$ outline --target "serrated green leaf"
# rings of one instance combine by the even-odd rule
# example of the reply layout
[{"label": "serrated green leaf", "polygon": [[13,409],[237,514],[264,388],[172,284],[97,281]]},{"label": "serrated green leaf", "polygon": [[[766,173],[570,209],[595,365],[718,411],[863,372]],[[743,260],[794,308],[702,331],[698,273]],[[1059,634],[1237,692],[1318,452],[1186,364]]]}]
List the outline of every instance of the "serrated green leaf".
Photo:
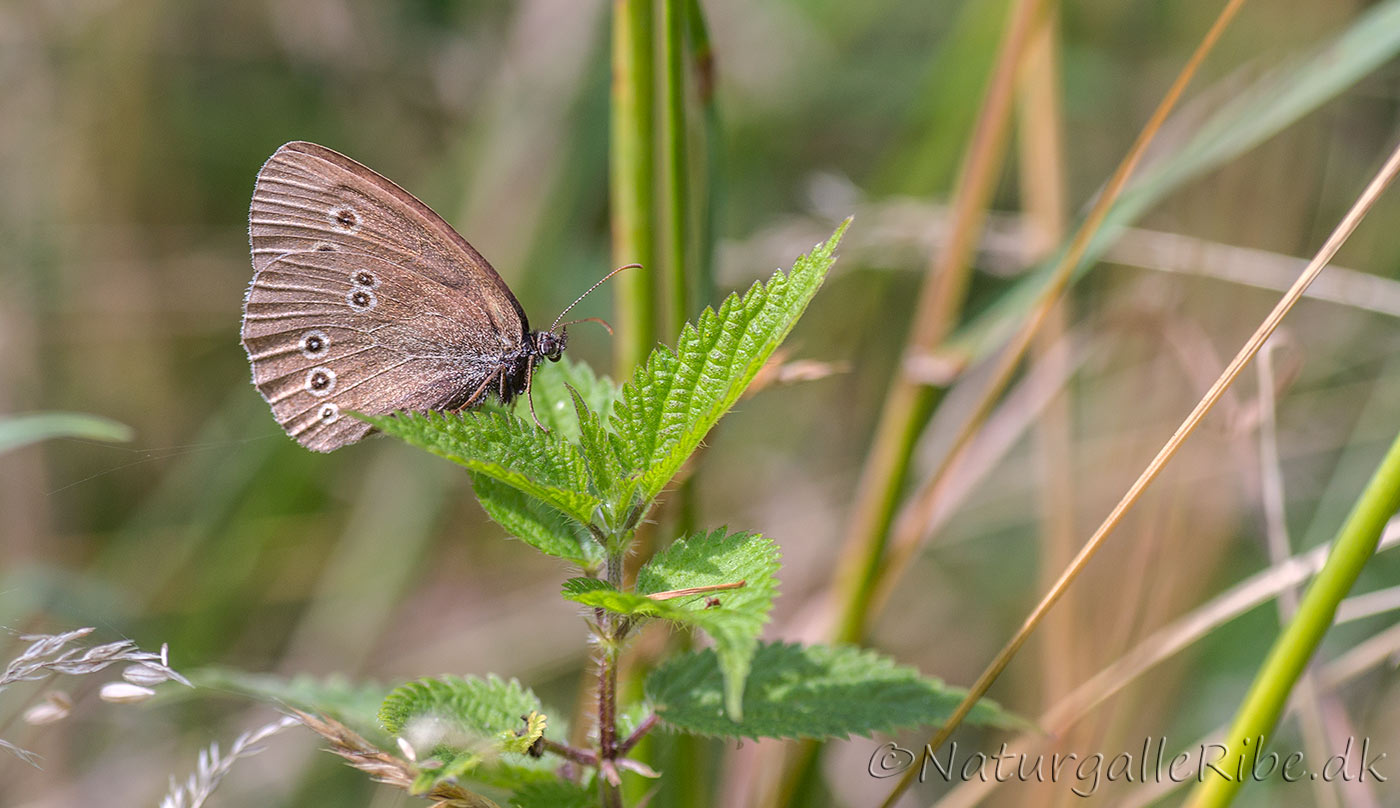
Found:
[{"label": "serrated green leaf", "polygon": [[519,789],[511,796],[510,805],[514,808],[598,808],[597,788],[559,780],[548,782],[533,783]]},{"label": "serrated green leaf", "polygon": [[443,780],[465,776],[494,785],[513,788],[528,782],[552,778],[545,762],[517,753],[521,738],[535,729],[544,732],[542,709],[536,696],[514,680],[506,681],[492,675],[485,678],[447,676],[408,683],[393,690],[380,707],[380,722],[390,734],[403,739],[414,749],[420,770],[412,790],[422,794]]},{"label": "serrated green leaf", "polygon": [[768,618],[776,592],[780,553],[776,544],[760,534],[743,532],[730,534],[719,528],[709,534],[678,540],[657,554],[637,574],[637,591],[644,595],[689,588],[744,582],[743,588],[688,596],[664,602],[689,612],[691,621],[713,638],[725,680],[726,710],[735,721],[742,717],[742,696],[759,635]]},{"label": "serrated green leaf", "polygon": [[[645,693],[665,724],[686,732],[730,738],[840,738],[938,724],[950,715],[966,693],[874,652],[851,646],[805,646],[783,643],[761,643],[755,656],[744,694],[743,721],[734,721],[724,710],[724,682],[716,654],[710,650],[689,653],[663,663],[647,678]],[[974,708],[967,722],[1003,726],[1025,725],[985,699]]]},{"label": "serrated green leaf", "polygon": [[509,414],[496,412],[454,414],[402,412],[387,416],[358,416],[375,425],[380,430],[512,487],[552,507],[584,525],[591,522],[601,500],[590,491],[588,469],[576,446]]},{"label": "serrated green leaf", "polygon": [[596,570],[603,562],[604,550],[585,528],[556,510],[514,488],[482,474],[471,472],[473,487],[481,505],[488,515],[510,534],[548,555],[570,561],[587,570]]},{"label": "serrated green leaf", "polygon": [[778,272],[765,284],[756,283],[742,296],[731,294],[717,312],[707,308],[694,325],[685,325],[674,350],[657,348],[624,386],[622,399],[615,404],[614,430],[621,438],[639,499],[647,502],[663,489],[721,416],[730,409],[792,328],[823,281],[835,257],[835,250],[850,220],[839,226],[830,239],[797,260],[789,273]]},{"label": "serrated green leaf", "polygon": [[[662,551],[638,572],[636,593],[619,591],[603,580],[584,578],[571,579],[564,584],[563,596],[571,601],[625,615],[664,619],[701,629],[713,639],[725,680],[726,709],[735,720],[742,718],[742,697],[751,659],[775,596],[780,554],[775,543],[756,533],[726,534],[724,528],[705,534],[677,541]],[[742,583],[743,587],[658,600],[647,596],[697,587]]]},{"label": "serrated green leaf", "polygon": [[617,500],[615,489],[617,481],[624,472],[620,459],[620,447],[608,429],[605,421],[590,408],[580,393],[573,392],[572,396],[577,418],[578,446],[588,468],[592,489],[604,501],[604,518],[609,525],[615,525],[618,514],[606,510]]},{"label": "serrated green leaf", "polygon": [[411,682],[395,688],[384,700],[380,709],[380,720],[386,730],[396,735],[410,731],[409,723],[419,720],[444,721],[460,732],[482,736],[510,735],[521,728],[523,715],[541,710],[541,706],[534,694],[513,679],[506,681],[492,674],[485,678],[448,676]]},{"label": "serrated green leaf", "polygon": [[337,720],[376,743],[387,740],[378,719],[378,710],[390,688],[376,683],[358,683],[338,674],[322,678],[304,674],[289,678],[266,674],[256,674],[225,668],[211,667],[196,671],[188,676],[196,687],[238,693],[268,704],[294,707],[305,712],[327,716]]}]

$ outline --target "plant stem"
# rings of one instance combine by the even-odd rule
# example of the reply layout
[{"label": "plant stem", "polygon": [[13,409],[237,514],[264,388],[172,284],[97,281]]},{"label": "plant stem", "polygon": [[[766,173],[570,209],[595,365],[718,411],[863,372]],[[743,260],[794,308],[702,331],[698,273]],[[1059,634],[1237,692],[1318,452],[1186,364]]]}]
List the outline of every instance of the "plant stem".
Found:
[{"label": "plant stem", "polygon": [[688,171],[687,131],[685,109],[684,56],[685,0],[662,0],[662,58],[665,137],[661,144],[666,192],[666,260],[667,334],[676,334],[689,317],[694,305],[688,258],[690,205]]},{"label": "plant stem", "polygon": [[[1339,532],[1324,567],[1307,590],[1295,616],[1276,641],[1249,690],[1224,741],[1229,751],[1220,759],[1221,770],[1232,773],[1241,770],[1251,752],[1258,761],[1265,741],[1275,728],[1297,680],[1335,618],[1337,606],[1349,592],[1367,561],[1374,555],[1384,525],[1400,506],[1400,435],[1397,436]],[[1193,808],[1215,808],[1228,805],[1241,787],[1241,778],[1211,777],[1196,787],[1187,804]]]},{"label": "plant stem", "polygon": [[[1044,0],[1018,0],[1010,11],[995,69],[975,127],[954,196],[953,221],[949,241],[936,258],[922,287],[914,322],[905,351],[905,359],[932,353],[951,331],[965,299],[973,254],[1002,163],[1013,105],[1017,69]],[[863,635],[870,602],[878,578],[895,509],[906,479],[915,443],[940,393],[906,376],[902,363],[896,370],[860,482],[848,529],[836,586],[838,613],[832,639],[843,642],[858,642]]]},{"label": "plant stem", "polygon": [[[604,763],[610,763],[616,756],[616,715],[617,659],[616,649],[604,639],[600,663],[598,703],[599,741],[598,758],[600,769]],[[609,808],[620,808],[622,804],[621,788],[604,776],[599,776],[599,782],[603,804]]]},{"label": "plant stem", "polygon": [[618,745],[616,754],[619,758],[624,756],[661,720],[658,713],[652,712],[637,726],[631,734]]},{"label": "plant stem", "polygon": [[654,236],[656,220],[654,198],[653,6],[651,0],[613,0],[612,83],[610,166],[611,223],[614,264],[639,262],[645,269],[618,276],[614,373],[624,377],[643,360],[656,341]]},{"label": "plant stem", "polygon": [[[599,669],[597,702],[598,722],[598,741],[597,760],[601,800],[605,808],[619,808],[623,805],[621,788],[616,779],[616,771],[612,764],[619,754],[616,733],[618,674],[618,655],[628,624],[617,615],[600,609],[598,616]],[[605,569],[606,579],[615,586],[620,586],[625,558],[621,553],[608,552]]]},{"label": "plant stem", "polygon": [[577,748],[571,745],[542,738],[543,748],[547,751],[574,762],[591,767],[597,767],[599,762],[596,754],[591,751]]},{"label": "plant stem", "polygon": [[695,242],[698,248],[693,274],[695,301],[701,306],[716,302],[717,296],[714,276],[715,252],[715,224],[722,196],[721,124],[715,98],[714,53],[703,11],[698,0],[686,0],[687,19],[684,28],[691,54],[693,75],[703,121],[703,167],[699,173],[705,183],[698,196],[704,202],[699,206]]},{"label": "plant stem", "polygon": [[[1060,88],[1059,2],[1052,3],[1027,48],[1019,90],[1018,136],[1019,142],[1019,187],[1024,191],[1025,209],[1032,227],[1029,252],[1037,261],[1047,259],[1066,236],[1068,218],[1062,94]],[[1034,435],[1041,490],[1039,498],[1041,588],[1047,588],[1076,551],[1074,475],[1062,473],[1074,463],[1068,387],[1056,394],[1043,411]],[[1043,698],[1053,702],[1074,687],[1078,661],[1085,652],[1084,634],[1077,630],[1072,604],[1067,603],[1044,627]],[[1069,299],[1059,300],[1048,315],[1046,325],[1034,344],[1036,363],[1054,363],[1068,373],[1065,363],[1072,361],[1054,348],[1067,333]]]}]

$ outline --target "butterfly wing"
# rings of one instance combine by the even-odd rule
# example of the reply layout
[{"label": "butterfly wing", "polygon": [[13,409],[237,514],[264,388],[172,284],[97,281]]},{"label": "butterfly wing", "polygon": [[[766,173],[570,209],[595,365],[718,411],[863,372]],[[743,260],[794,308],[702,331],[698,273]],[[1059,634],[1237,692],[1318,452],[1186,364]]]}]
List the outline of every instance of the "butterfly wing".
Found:
[{"label": "butterfly wing", "polygon": [[407,269],[469,298],[485,310],[494,329],[522,341],[529,327],[526,315],[504,281],[474,248],[425,204],[391,181],[358,162],[325,147],[305,142],[289,142],[278,149],[259,171],[250,209],[250,240],[255,274],[286,253],[334,249],[371,255]]},{"label": "butterfly wing", "polygon": [[336,249],[283,253],[256,272],[245,303],[242,340],[250,358],[254,382],[284,429],[302,445],[317,451],[329,451],[362,438],[371,427],[346,413],[383,414],[398,410],[437,410],[460,407],[503,371],[503,357],[514,349],[517,338],[480,326],[489,317],[486,300],[429,279],[414,270],[373,255]]},{"label": "butterfly wing", "polygon": [[369,425],[341,414],[344,409],[377,414],[399,409],[440,409],[461,406],[501,367],[502,357],[518,354],[527,337],[528,321],[513,294],[487,261],[431,209],[394,183],[350,158],[315,144],[294,141],[279,148],[260,170],[251,204],[249,226],[254,275],[245,306],[243,341],[253,367],[254,381],[286,431],[308,448],[326,452],[364,437]]}]

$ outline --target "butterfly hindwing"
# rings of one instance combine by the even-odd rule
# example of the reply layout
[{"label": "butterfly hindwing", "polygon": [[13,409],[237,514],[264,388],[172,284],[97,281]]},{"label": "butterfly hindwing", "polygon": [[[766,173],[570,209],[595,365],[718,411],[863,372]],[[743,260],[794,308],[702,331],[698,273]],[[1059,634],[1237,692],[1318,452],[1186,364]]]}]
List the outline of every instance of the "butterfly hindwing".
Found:
[{"label": "butterfly hindwing", "polygon": [[373,255],[337,250],[299,251],[279,256],[256,272],[246,300],[242,337],[252,365],[254,383],[285,430],[306,447],[325,452],[362,438],[370,427],[347,414],[348,410],[381,415],[396,410],[431,410],[461,406],[502,369],[502,358],[517,347],[522,335],[479,325],[493,322],[494,315],[480,299],[461,295],[461,291],[428,280],[412,270]]}]

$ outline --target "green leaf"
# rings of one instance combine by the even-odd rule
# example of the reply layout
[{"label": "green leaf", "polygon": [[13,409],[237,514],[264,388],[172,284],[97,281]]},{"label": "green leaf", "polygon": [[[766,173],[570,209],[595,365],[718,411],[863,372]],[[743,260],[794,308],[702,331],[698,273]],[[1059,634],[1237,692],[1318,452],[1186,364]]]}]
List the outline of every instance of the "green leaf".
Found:
[{"label": "green leaf", "polygon": [[[665,662],[646,679],[646,696],[668,726],[687,732],[731,738],[838,738],[940,723],[952,713],[965,693],[871,651],[849,646],[804,646],[782,643],[762,643],[755,655],[744,695],[743,721],[734,721],[724,710],[724,682],[716,654],[710,650],[689,653]],[[1004,726],[1024,726],[1021,722],[985,699],[974,708],[967,722]]]},{"label": "green leaf", "polygon": [[[736,720],[742,718],[742,698],[751,660],[775,596],[780,555],[776,543],[756,533],[727,534],[722,528],[709,534],[678,540],[661,552],[638,572],[636,592],[621,592],[599,579],[577,578],[566,581],[563,592],[566,599],[626,615],[665,619],[701,629],[713,639],[725,682],[725,710]],[[704,592],[660,601],[646,596],[664,592],[742,582],[742,588]]]},{"label": "green leaf", "polygon": [[74,438],[115,442],[130,441],[134,433],[131,428],[118,422],[99,416],[80,413],[48,412],[17,415],[0,419],[0,453],[41,441],[58,438]]},{"label": "green leaf", "polygon": [[226,668],[204,668],[188,676],[197,687],[239,693],[269,704],[294,707],[309,713],[324,715],[335,719],[376,743],[388,741],[378,720],[378,710],[389,689],[376,683],[356,683],[339,674],[323,678],[303,674],[290,678],[265,674],[254,674]]},{"label": "green leaf", "polygon": [[576,446],[513,416],[498,412],[455,414],[402,412],[387,416],[359,416],[384,432],[464,466],[476,473],[490,477],[542,502],[583,524],[591,523],[600,500],[590,489],[588,469]]},{"label": "green leaf", "polygon": [[547,782],[532,783],[516,791],[512,796],[509,804],[514,808],[598,808],[597,788],[559,780]]},{"label": "green leaf", "polygon": [[760,633],[768,618],[776,592],[780,553],[776,544],[760,534],[743,532],[730,535],[721,528],[708,534],[676,541],[659,553],[637,573],[637,589],[642,595],[744,581],[742,588],[688,596],[664,602],[688,611],[692,622],[713,638],[725,680],[726,710],[735,721],[742,717],[742,695]]},{"label": "green leaf", "polygon": [[620,514],[608,510],[619,498],[615,489],[618,479],[625,473],[619,458],[623,451],[616,438],[608,429],[605,421],[589,407],[582,395],[575,392],[573,398],[577,419],[578,445],[587,466],[593,490],[603,498],[605,512],[602,516],[609,526],[616,527]]},{"label": "green leaf", "polygon": [[797,260],[789,274],[778,272],[765,284],[755,283],[742,297],[732,293],[717,311],[706,308],[696,324],[683,327],[675,352],[663,347],[654,350],[646,362],[636,370],[615,407],[614,428],[622,440],[639,499],[647,502],[663,489],[721,416],[729,410],[793,327],[823,281],[835,257],[835,249],[849,223],[849,219],[838,227],[830,239]]},{"label": "green leaf", "polygon": [[471,475],[475,492],[485,512],[510,534],[548,555],[570,561],[589,571],[596,571],[603,562],[604,550],[585,528],[556,509],[552,508],[512,487],[485,475],[473,472]]},{"label": "green leaf", "polygon": [[686,623],[692,614],[688,611],[666,602],[653,600],[634,592],[619,591],[602,579],[572,578],[565,582],[562,592],[564,598],[590,607],[606,609],[611,612],[628,616],[668,619]]},{"label": "green leaf", "polygon": [[[596,602],[596,598],[601,597],[606,598],[609,594],[630,595],[630,593],[621,593],[611,584],[604,580],[592,577],[575,577],[565,581],[562,590],[562,594],[566,599],[592,606],[604,608],[623,614],[631,614],[620,609],[612,609],[600,602]],[[629,600],[618,600],[617,604],[630,603]]]},{"label": "green leaf", "polygon": [[443,780],[465,776],[498,786],[513,788],[528,782],[553,778],[546,761],[519,754],[544,732],[545,725],[539,700],[515,680],[505,681],[495,677],[446,677],[426,679],[399,686],[384,701],[380,710],[380,722],[389,733],[406,741],[415,751],[420,770],[413,791],[422,794]]}]

